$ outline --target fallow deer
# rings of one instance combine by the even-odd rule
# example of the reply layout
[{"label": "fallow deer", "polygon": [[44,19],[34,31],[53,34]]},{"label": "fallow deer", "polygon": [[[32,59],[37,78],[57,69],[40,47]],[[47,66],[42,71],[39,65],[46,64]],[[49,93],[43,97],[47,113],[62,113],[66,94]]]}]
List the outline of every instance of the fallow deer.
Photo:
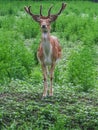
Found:
[{"label": "fallow deer", "polygon": [[47,67],[50,66],[50,85],[49,96],[53,96],[53,90],[52,86],[53,78],[54,69],[56,64],[56,62],[61,56],[61,47],[59,42],[57,38],[58,37],[52,36],[50,34],[50,28],[51,30],[50,24],[55,21],[64,9],[65,9],[66,5],[65,3],[62,3],[62,5],[58,13],[56,14],[51,14],[51,10],[53,6],[50,7],[48,11],[48,16],[43,16],[42,13],[42,5],[40,5],[40,15],[36,15],[32,13],[30,9],[32,7],[30,6],[25,6],[24,8],[25,10],[34,20],[40,24],[42,34],[41,38],[41,42],[37,52],[37,57],[42,67],[43,74],[44,80],[44,86],[43,97],[46,97],[48,92],[47,74]]}]

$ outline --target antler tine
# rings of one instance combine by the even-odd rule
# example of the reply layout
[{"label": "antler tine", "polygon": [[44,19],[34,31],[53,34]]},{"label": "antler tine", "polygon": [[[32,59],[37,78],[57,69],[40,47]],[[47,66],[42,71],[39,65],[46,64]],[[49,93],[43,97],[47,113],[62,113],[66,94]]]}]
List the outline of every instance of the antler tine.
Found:
[{"label": "antler tine", "polygon": [[63,3],[62,2],[62,7],[61,8],[57,14],[58,15],[62,14],[61,13],[65,8],[67,4]]},{"label": "antler tine", "polygon": [[48,18],[50,16],[51,8],[52,10],[53,6],[52,4],[48,11]]},{"label": "antler tine", "polygon": [[32,15],[30,8],[32,7],[30,6],[27,7],[26,5],[24,8],[26,12],[32,16],[33,14]]},{"label": "antler tine", "polygon": [[40,16],[44,16],[42,14],[42,5],[40,5]]},{"label": "antler tine", "polygon": [[37,22],[41,21],[40,20],[40,15],[36,15],[32,13],[30,9],[32,7],[30,6],[25,6],[24,8],[27,13],[32,16],[33,19]]}]

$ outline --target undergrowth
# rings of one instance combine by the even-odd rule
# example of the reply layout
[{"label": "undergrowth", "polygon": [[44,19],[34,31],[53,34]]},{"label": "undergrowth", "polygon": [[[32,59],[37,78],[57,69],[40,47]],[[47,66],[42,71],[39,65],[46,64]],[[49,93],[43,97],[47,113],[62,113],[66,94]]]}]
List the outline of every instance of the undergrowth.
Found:
[{"label": "undergrowth", "polygon": [[4,129],[11,130],[9,129],[19,130],[26,129],[26,130],[30,129],[49,130],[59,130],[59,129],[63,130],[67,129],[70,130],[74,129],[81,130],[97,130],[98,126],[98,106],[97,108],[98,102],[97,98],[98,92],[96,89],[90,90],[88,93],[84,92],[78,92],[76,88],[75,87],[71,85],[71,87],[67,84],[63,86],[54,85],[54,96],[52,97],[47,97],[43,99],[42,96],[42,84],[36,83],[36,86],[34,85],[29,84],[29,83],[18,80],[14,81],[14,80],[8,85],[3,87],[2,93],[0,95],[0,126],[2,130],[6,130]]},{"label": "undergrowth", "polygon": [[[97,4],[87,1],[83,2],[79,1],[75,2],[76,1],[67,1],[67,6],[65,10],[59,17],[56,22],[53,23],[51,33],[59,38],[60,43],[62,47],[62,58],[56,66],[54,74],[54,97],[47,97],[44,99],[42,99],[43,84],[43,80],[42,71],[40,67],[36,56],[36,52],[40,42],[40,26],[32,20],[32,19],[24,10],[24,6],[28,5],[32,5],[31,9],[34,14],[39,14],[39,10],[40,2],[32,1],[6,1],[1,0],[0,3],[0,129],[3,130],[97,130],[98,128],[98,75],[98,50],[98,17]],[[47,9],[51,5],[51,1],[40,1],[43,5],[43,14],[46,15],[47,13]],[[52,9],[52,13],[55,13],[60,9],[61,1],[56,2],[52,1],[54,8]]]}]

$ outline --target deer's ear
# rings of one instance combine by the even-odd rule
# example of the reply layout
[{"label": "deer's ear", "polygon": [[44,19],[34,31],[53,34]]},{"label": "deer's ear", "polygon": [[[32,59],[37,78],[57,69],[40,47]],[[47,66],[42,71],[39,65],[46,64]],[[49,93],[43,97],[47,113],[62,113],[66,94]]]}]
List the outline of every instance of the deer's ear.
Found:
[{"label": "deer's ear", "polygon": [[51,15],[49,19],[50,19],[50,22],[54,22],[58,17],[58,15]]},{"label": "deer's ear", "polygon": [[35,22],[40,22],[40,16],[38,15],[32,15],[33,20],[37,21]]}]

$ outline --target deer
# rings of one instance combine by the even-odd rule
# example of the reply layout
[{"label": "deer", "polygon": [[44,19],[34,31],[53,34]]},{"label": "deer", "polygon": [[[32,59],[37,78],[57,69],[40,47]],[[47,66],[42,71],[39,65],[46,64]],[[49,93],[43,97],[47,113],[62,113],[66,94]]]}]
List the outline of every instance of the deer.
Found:
[{"label": "deer", "polygon": [[[54,5],[50,6],[50,7],[48,11],[48,15],[47,16],[43,16],[42,13],[42,5],[40,5],[40,13],[41,14],[37,15],[31,12],[31,6],[25,6],[24,8],[27,13],[32,17],[34,21],[39,23],[41,31],[41,41],[39,47],[37,51],[37,57],[39,62],[40,62],[42,69],[44,81],[44,83],[43,96],[41,97],[46,97],[48,94],[48,90],[49,92],[49,96],[53,96],[53,88],[52,83],[53,85],[54,71],[57,61],[61,58],[62,53],[62,49],[59,42],[58,38],[55,36],[50,35],[51,25],[52,22],[56,21],[56,20],[61,13],[65,8],[67,4],[66,3],[62,3],[62,5],[58,13],[54,14],[51,14],[51,10],[53,6]],[[48,89],[48,84],[47,80],[48,76],[47,68],[49,69],[50,85],[50,89]]]}]

